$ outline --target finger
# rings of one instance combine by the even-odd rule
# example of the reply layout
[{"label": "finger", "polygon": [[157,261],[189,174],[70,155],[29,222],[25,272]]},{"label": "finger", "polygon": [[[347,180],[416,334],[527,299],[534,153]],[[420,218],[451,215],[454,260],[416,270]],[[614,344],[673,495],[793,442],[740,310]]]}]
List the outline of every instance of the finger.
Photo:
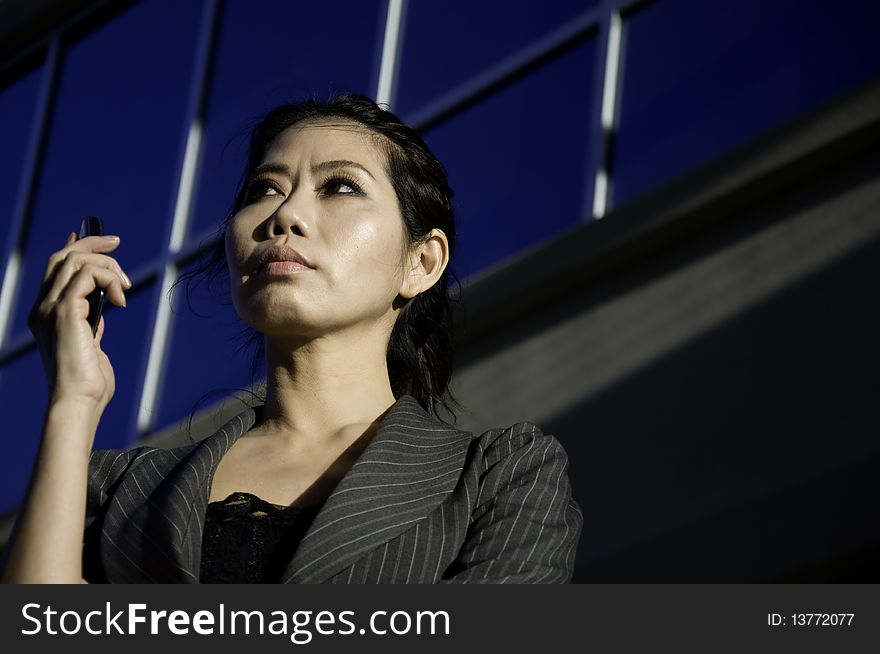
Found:
[{"label": "finger", "polygon": [[71,252],[57,270],[54,278],[47,283],[48,289],[43,292],[44,297],[50,302],[56,302],[61,292],[76,273],[86,265],[91,265],[105,268],[115,273],[118,277],[123,288],[131,288],[127,277],[116,260],[106,255],[91,253]]},{"label": "finger", "polygon": [[122,269],[117,260],[110,256],[96,253],[88,253],[72,251],[67,256],[62,264],[62,269],[69,264],[72,268],[71,275],[87,263],[93,263],[105,267],[114,271],[118,274],[122,282],[123,288],[131,288],[131,283],[129,279]]},{"label": "finger", "polygon": [[72,300],[85,300],[89,293],[99,287],[106,289],[108,298],[115,304],[119,306],[125,306],[126,302],[120,279],[116,273],[106,268],[92,264],[87,264],[74,274],[68,283],[62,288],[53,287],[51,293],[57,294],[57,304],[67,303]]},{"label": "finger", "polygon": [[46,288],[59,267],[71,252],[107,252],[117,248],[120,242],[117,236],[91,236],[76,240],[74,232],[68,236],[68,241],[62,249],[52,253],[49,258],[41,286]]}]

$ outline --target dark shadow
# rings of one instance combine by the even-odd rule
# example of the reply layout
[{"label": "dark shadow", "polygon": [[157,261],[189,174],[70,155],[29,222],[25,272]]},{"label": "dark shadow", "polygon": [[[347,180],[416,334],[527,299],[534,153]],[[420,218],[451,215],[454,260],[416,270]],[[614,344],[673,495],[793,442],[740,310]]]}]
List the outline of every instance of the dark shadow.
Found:
[{"label": "dark shadow", "polygon": [[880,543],[880,524],[871,508],[880,502],[877,391],[876,375],[880,367],[880,309],[875,299],[880,259],[880,239],[874,240],[713,330],[546,424],[549,431],[560,436],[570,456],[574,494],[584,510],[585,524],[574,582],[755,582],[786,579],[805,581],[877,580],[876,563],[859,570],[860,552],[876,551]]}]

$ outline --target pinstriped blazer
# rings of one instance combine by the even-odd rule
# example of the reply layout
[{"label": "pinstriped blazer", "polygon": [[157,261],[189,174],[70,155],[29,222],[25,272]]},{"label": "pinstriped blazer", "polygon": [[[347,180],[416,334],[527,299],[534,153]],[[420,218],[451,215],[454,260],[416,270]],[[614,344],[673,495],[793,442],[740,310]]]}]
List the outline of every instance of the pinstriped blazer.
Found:
[{"label": "pinstriped blazer", "polygon": [[[327,498],[288,563],[282,579],[283,583],[568,583],[572,578],[575,552],[584,522],[581,510],[571,494],[567,455],[558,440],[527,421],[479,434],[458,430],[430,415],[414,397],[403,394],[386,413],[369,444]],[[83,577],[92,583],[198,583],[203,529],[213,474],[226,450],[255,424],[263,407],[259,405],[242,411],[205,440],[172,449],[143,446],[128,450],[96,450],[91,456],[88,475],[86,527],[83,554]]]}]

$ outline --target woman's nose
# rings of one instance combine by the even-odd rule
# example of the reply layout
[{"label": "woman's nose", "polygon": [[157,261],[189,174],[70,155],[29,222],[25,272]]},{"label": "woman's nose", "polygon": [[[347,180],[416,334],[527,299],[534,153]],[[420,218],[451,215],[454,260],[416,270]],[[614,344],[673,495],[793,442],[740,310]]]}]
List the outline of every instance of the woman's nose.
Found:
[{"label": "woman's nose", "polygon": [[271,237],[292,233],[302,236],[307,236],[309,232],[307,221],[304,216],[306,209],[302,204],[296,204],[292,201],[294,196],[291,196],[282,203],[276,210],[267,222],[267,227],[268,235]]}]

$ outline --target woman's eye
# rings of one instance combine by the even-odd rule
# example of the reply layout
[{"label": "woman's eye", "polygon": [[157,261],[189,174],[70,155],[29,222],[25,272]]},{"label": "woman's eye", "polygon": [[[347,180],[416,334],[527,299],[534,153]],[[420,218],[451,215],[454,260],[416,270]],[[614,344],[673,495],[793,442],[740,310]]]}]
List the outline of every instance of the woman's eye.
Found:
[{"label": "woman's eye", "polygon": [[361,189],[354,181],[344,178],[337,177],[329,179],[323,186],[325,192],[330,195],[357,195],[361,194]]},{"label": "woman's eye", "polygon": [[249,185],[247,193],[247,199],[257,199],[278,194],[279,192],[273,183],[267,180],[256,180]]}]

